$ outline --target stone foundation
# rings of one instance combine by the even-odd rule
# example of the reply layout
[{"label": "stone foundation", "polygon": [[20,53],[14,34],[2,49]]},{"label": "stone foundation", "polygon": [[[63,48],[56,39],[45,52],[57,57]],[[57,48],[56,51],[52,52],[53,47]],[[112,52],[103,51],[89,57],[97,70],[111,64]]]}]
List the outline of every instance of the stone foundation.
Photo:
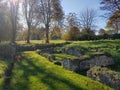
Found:
[{"label": "stone foundation", "polygon": [[114,71],[112,71],[106,68],[98,67],[94,67],[92,68],[88,71],[87,72],[87,76],[93,79],[101,82],[115,89],[116,90],[120,90],[120,74]]},{"label": "stone foundation", "polygon": [[99,55],[101,56],[96,56],[92,58],[84,60],[77,59],[71,60],[72,59],[67,59],[67,58],[62,61],[62,66],[67,69],[72,71],[81,70],[86,70],[91,68],[95,66],[109,66],[114,64],[114,60],[112,58],[105,55]]}]

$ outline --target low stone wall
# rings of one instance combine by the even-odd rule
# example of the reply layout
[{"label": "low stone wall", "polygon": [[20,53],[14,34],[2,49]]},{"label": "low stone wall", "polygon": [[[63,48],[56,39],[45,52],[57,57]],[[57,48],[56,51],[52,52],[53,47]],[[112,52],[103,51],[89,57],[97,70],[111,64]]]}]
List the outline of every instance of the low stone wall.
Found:
[{"label": "low stone wall", "polygon": [[112,71],[106,68],[96,67],[91,68],[88,72],[87,70],[87,76],[93,79],[101,82],[115,89],[116,90],[120,90],[120,74],[114,71]]},{"label": "low stone wall", "polygon": [[109,66],[114,64],[114,60],[112,58],[105,55],[101,55],[99,56],[95,56],[92,58],[84,60],[76,59],[72,60],[67,58],[62,61],[62,63],[63,67],[67,69],[72,71],[81,70],[86,70],[92,68],[90,67],[99,66]]}]

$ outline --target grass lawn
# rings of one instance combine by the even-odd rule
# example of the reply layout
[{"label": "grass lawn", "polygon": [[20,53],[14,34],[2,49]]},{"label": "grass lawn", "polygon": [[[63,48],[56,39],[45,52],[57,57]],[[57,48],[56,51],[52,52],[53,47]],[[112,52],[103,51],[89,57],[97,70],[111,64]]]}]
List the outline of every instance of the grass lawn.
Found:
[{"label": "grass lawn", "polygon": [[[43,40],[30,40],[31,44],[34,44],[32,45],[37,44],[45,44],[45,41]],[[50,40],[50,44],[55,43],[55,44],[64,43],[66,41],[62,40]],[[27,43],[24,41],[17,41],[16,40],[17,44],[24,45]]]},{"label": "grass lawn", "polygon": [[55,61],[61,61],[65,58],[76,59],[78,58],[75,56],[70,55],[66,54],[53,54],[55,57]]},{"label": "grass lawn", "polygon": [[110,90],[112,89],[96,81],[91,80],[91,79],[80,75],[70,71],[64,69],[60,66],[57,66],[50,62],[45,58],[39,55],[34,52],[25,52],[21,54],[25,57],[24,58],[23,60],[16,63],[12,74],[11,82],[10,86],[10,90]]}]

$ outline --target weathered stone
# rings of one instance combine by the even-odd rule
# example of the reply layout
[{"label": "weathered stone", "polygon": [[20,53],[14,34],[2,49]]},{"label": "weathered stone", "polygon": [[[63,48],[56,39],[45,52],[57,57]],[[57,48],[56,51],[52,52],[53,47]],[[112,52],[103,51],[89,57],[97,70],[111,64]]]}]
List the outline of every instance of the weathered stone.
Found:
[{"label": "weathered stone", "polygon": [[86,60],[85,60],[79,63],[81,64],[79,65],[80,67],[78,68],[83,69],[88,69],[95,66],[106,66],[113,65],[114,64],[114,60],[111,58],[107,56],[103,55],[99,56],[96,56],[93,58]]},{"label": "weathered stone", "polygon": [[62,66],[67,69],[73,71],[77,71],[79,68],[79,60],[74,60],[68,59],[64,59],[62,62]]},{"label": "weathered stone", "polygon": [[109,66],[114,64],[114,60],[110,57],[103,55],[99,55],[101,56],[96,56],[92,58],[84,60],[78,59],[76,59],[72,60],[67,58],[62,61],[62,63],[63,67],[67,69],[72,71],[81,70],[86,70],[92,68],[90,67],[99,66]]},{"label": "weathered stone", "polygon": [[62,51],[62,53],[64,53],[77,56],[81,56],[81,55],[80,51],[73,47],[67,49],[63,48]]},{"label": "weathered stone", "polygon": [[112,71],[106,68],[96,67],[91,68],[88,72],[87,70],[87,76],[93,79],[101,82],[107,85],[108,85],[116,90],[120,90],[120,74],[114,71]]}]

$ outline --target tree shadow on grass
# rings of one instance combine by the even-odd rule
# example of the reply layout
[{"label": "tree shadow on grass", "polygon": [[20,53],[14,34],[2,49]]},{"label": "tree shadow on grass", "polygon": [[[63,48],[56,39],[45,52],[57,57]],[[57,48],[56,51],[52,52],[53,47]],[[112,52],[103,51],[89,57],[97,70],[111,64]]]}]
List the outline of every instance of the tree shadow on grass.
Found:
[{"label": "tree shadow on grass", "polygon": [[5,71],[4,74],[5,72],[5,78],[3,84],[3,89],[6,90],[11,90],[9,88],[10,86],[12,74],[12,72],[14,68],[14,62],[12,62]]},{"label": "tree shadow on grass", "polygon": [[[22,90],[20,89],[25,90],[29,90],[29,76],[34,76],[38,77],[39,80],[37,81],[42,81],[43,84],[49,88],[49,90],[60,90],[60,89],[62,90],[62,87],[64,90],[64,86],[63,88],[62,85],[65,85],[67,90],[84,90],[84,89],[79,87],[73,83],[72,83],[68,80],[63,77],[57,76],[53,74],[55,73],[50,72],[47,70],[46,70],[45,66],[41,66],[41,65],[39,66],[34,64],[35,62],[34,60],[30,61],[32,60],[27,59],[23,62],[25,62],[29,65],[25,65],[20,62],[21,63],[16,63],[19,65],[20,69],[21,69],[25,72],[24,73],[21,77],[21,80],[24,79],[23,81],[25,81],[20,83],[18,81],[17,86],[21,86],[20,85],[22,86],[18,89],[16,90]],[[57,82],[57,86],[59,84],[63,84],[57,87],[56,84]],[[43,76],[42,78],[38,76],[42,75]],[[43,87],[42,90],[44,89]]]}]

